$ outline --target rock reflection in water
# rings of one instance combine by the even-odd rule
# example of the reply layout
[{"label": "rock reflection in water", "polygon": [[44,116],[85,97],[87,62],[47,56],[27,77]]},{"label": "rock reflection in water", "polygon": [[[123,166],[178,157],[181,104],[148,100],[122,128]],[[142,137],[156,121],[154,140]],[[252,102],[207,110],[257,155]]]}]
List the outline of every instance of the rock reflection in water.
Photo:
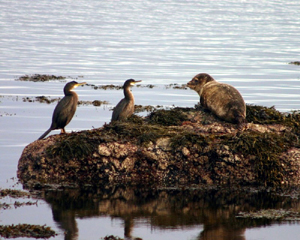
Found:
[{"label": "rock reflection in water", "polygon": [[66,233],[65,239],[77,239],[78,235],[78,228],[76,222],[76,218],[86,218],[96,216],[109,216],[113,218],[121,218],[124,222],[124,236],[130,239],[135,226],[134,225],[135,219],[147,219],[152,229],[184,229],[192,226],[203,225],[203,231],[199,230],[199,234],[196,239],[207,240],[245,240],[244,235],[246,228],[263,226],[271,224],[272,220],[262,219],[247,219],[235,218],[240,211],[253,211],[261,209],[295,208],[299,209],[299,204],[297,200],[292,198],[283,197],[264,191],[253,191],[250,189],[181,189],[145,188],[141,187],[137,188],[113,187],[112,188],[100,189],[92,188],[53,190],[47,190],[43,191],[43,198],[51,205],[53,213],[53,218]]}]

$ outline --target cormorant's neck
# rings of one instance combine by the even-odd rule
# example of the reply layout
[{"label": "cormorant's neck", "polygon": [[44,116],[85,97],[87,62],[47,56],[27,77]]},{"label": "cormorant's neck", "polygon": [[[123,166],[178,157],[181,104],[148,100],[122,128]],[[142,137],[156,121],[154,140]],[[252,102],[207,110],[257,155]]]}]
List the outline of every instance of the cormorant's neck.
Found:
[{"label": "cormorant's neck", "polygon": [[64,95],[67,96],[73,96],[73,95],[77,96],[77,94],[71,90],[66,90],[68,91],[64,91]]},{"label": "cormorant's neck", "polygon": [[134,100],[134,97],[131,91],[130,86],[124,88],[124,93],[125,99],[132,100]]}]

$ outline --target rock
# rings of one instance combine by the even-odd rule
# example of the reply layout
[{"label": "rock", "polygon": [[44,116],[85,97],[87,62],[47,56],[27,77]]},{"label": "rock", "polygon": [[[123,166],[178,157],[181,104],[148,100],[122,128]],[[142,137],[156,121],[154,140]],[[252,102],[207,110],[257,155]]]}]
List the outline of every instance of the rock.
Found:
[{"label": "rock", "polygon": [[110,156],[111,154],[111,153],[108,148],[105,144],[102,144],[98,146],[98,152],[100,156]]},{"label": "rock", "polygon": [[[101,185],[106,184],[142,184],[147,185],[153,183],[167,185],[207,184],[212,185],[252,185],[275,186],[300,185],[300,150],[298,140],[300,132],[299,122],[300,116],[295,113],[288,115],[279,113],[273,108],[265,108],[254,106],[247,106],[248,123],[242,131],[238,130],[235,124],[226,123],[199,109],[176,108],[169,111],[163,110],[158,114],[150,114],[151,117],[141,118],[135,117],[135,121],[116,122],[105,125],[98,129],[89,130],[62,135],[53,135],[43,140],[38,140],[26,146],[20,158],[18,166],[18,176],[24,184],[36,183],[81,184]],[[178,119],[169,120],[170,115],[173,119],[180,115]],[[163,123],[164,119],[168,120],[167,124]]]},{"label": "rock", "polygon": [[157,140],[156,143],[157,147],[163,149],[161,150],[166,151],[171,150],[170,143],[170,138],[161,138]]},{"label": "rock", "polygon": [[183,147],[182,150],[182,154],[187,157],[188,156],[190,155],[190,151],[185,147]]}]

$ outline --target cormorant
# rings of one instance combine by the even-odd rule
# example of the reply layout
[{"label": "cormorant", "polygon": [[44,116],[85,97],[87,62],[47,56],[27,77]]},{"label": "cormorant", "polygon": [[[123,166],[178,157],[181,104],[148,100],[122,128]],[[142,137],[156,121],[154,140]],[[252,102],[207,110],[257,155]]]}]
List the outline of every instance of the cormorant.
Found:
[{"label": "cormorant", "polygon": [[49,129],[41,136],[40,136],[39,140],[44,138],[44,137],[48,135],[51,130],[60,129],[61,129],[61,133],[66,133],[65,129],[64,129],[66,125],[70,122],[74,115],[75,114],[78,102],[78,96],[75,92],[71,91],[78,86],[86,84],[86,82],[80,83],[75,82],[77,81],[73,81],[67,83],[64,88],[64,95],[65,95],[59,102],[55,108],[52,118],[52,123]]},{"label": "cormorant", "polygon": [[124,120],[131,116],[133,114],[134,110],[134,97],[130,89],[130,87],[139,82],[141,82],[141,80],[137,81],[133,79],[130,79],[126,80],[123,86],[124,96],[125,96],[116,106],[113,111],[112,116],[112,121],[120,120]]}]

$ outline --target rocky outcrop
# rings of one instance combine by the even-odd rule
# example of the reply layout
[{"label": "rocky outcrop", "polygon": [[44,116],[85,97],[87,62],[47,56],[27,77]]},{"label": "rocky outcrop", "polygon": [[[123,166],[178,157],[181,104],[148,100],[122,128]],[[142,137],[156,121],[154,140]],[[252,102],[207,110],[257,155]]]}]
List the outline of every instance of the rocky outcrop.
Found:
[{"label": "rocky outcrop", "polygon": [[161,110],[155,111],[145,118],[134,116],[126,122],[116,122],[104,125],[102,128],[61,135],[53,135],[44,140],[38,140],[26,146],[19,161],[18,170],[18,176],[22,182],[28,184],[34,182],[45,183],[102,185],[107,184],[135,184],[194,185],[206,184],[215,185],[231,184],[246,185],[270,185],[274,186],[291,185],[300,185],[300,150],[298,142],[299,129],[298,125],[299,115],[294,113],[288,115],[279,113],[273,108],[266,108],[254,106],[247,106],[247,119],[249,123],[245,125],[243,130],[239,131],[235,125],[218,120],[214,116],[199,109],[176,108],[171,110]]}]

